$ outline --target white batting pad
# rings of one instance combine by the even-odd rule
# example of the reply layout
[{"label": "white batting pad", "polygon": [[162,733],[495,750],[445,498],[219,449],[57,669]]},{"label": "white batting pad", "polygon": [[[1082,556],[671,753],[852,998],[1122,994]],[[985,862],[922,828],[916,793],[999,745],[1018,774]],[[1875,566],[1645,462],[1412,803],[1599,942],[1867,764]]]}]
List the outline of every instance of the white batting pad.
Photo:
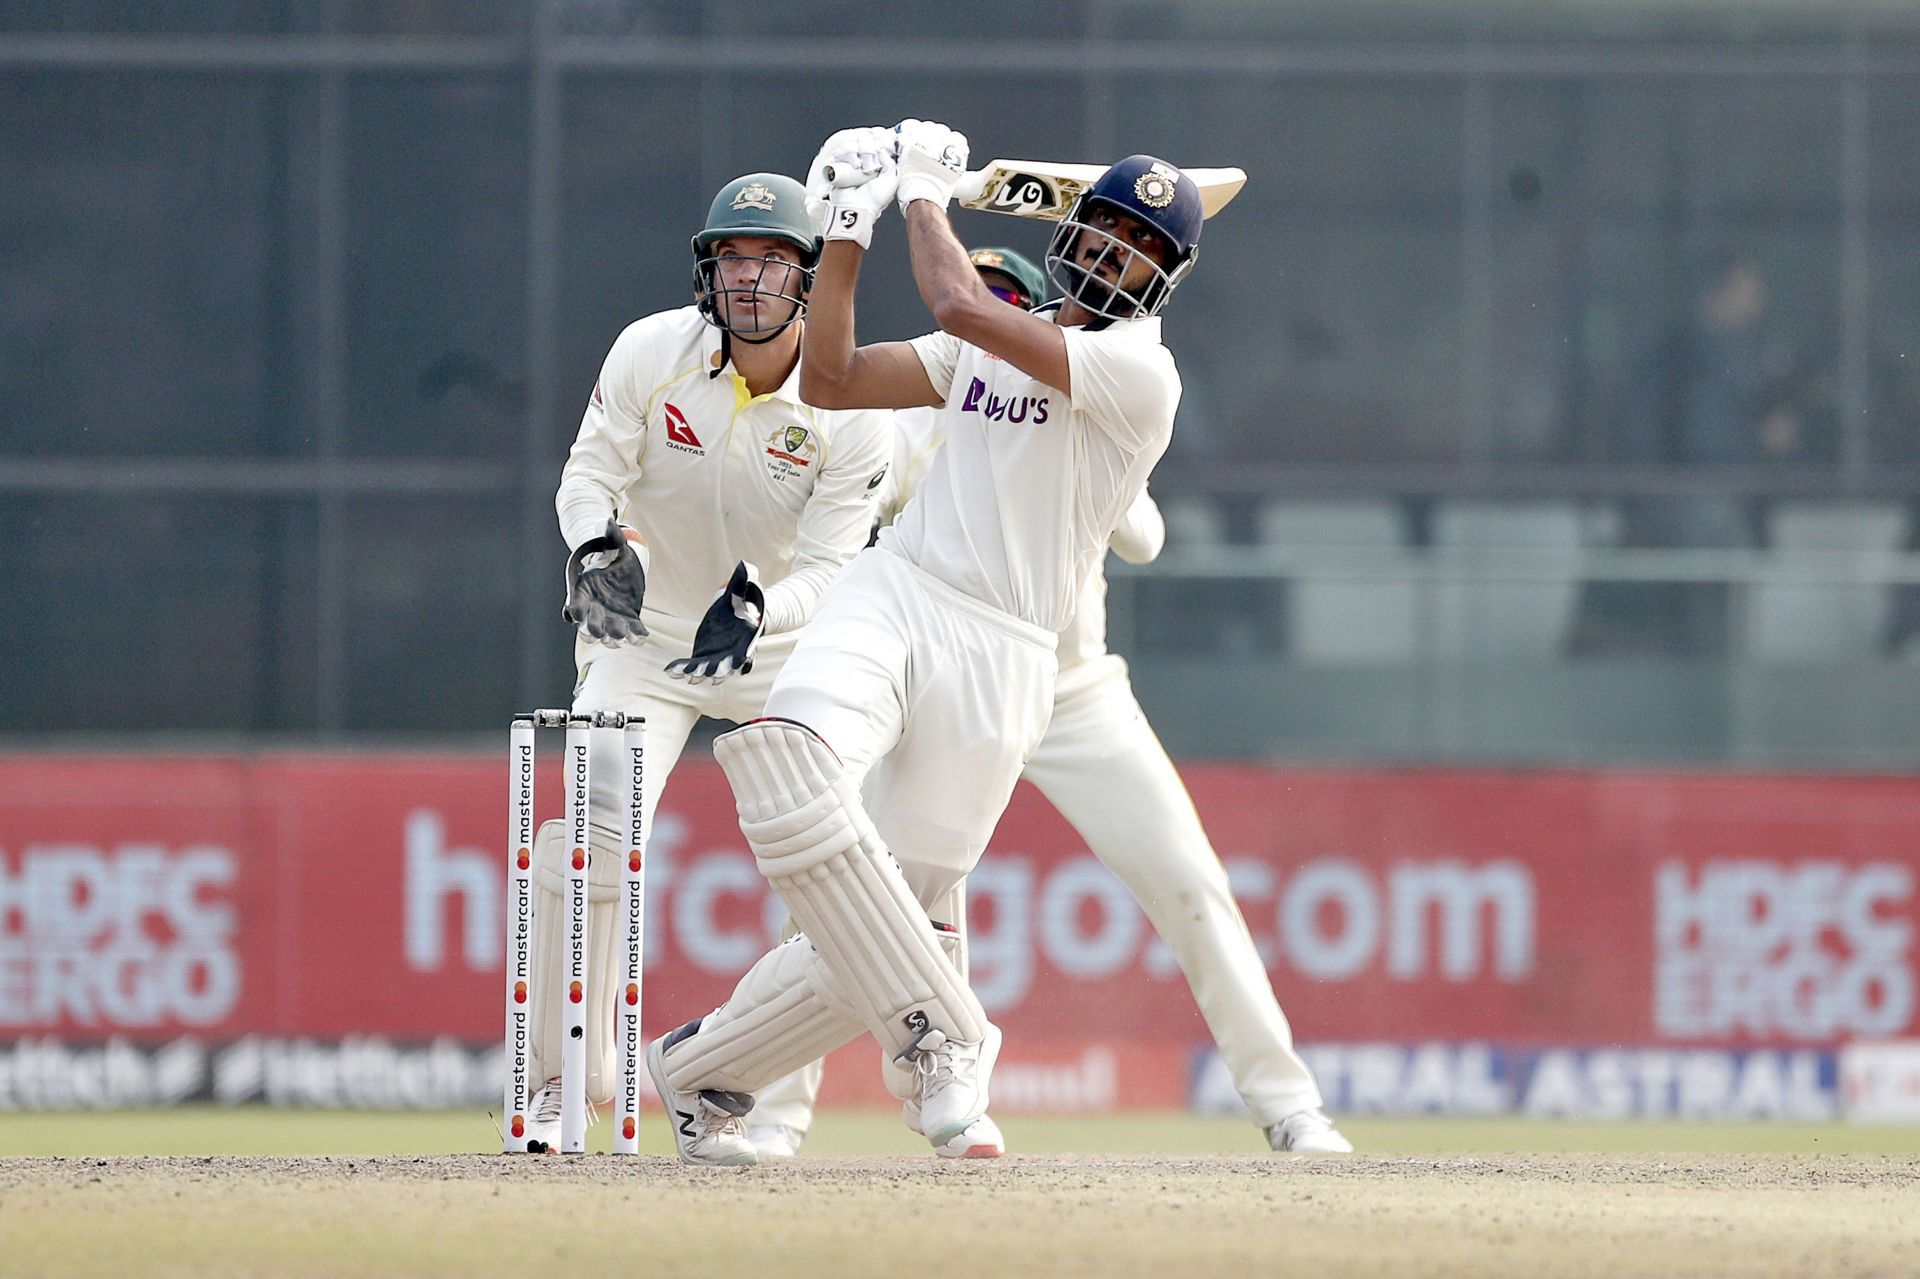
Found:
[{"label": "white batting pad", "polygon": [[[566,973],[566,915],[567,842],[564,822],[552,819],[539,827],[533,847],[534,913],[529,986],[531,1037],[530,1066],[535,1088],[561,1071]],[[597,826],[589,827],[586,1016],[587,1097],[595,1105],[612,1101],[617,1075],[614,1054],[613,1006],[617,985],[618,953],[623,931],[617,917],[622,854],[619,834]]]},{"label": "white batting pad", "polygon": [[742,828],[761,871],[782,898],[794,920],[846,990],[882,1047],[896,1054],[911,1050],[931,1029],[961,1043],[978,1043],[989,1025],[980,1004],[943,949],[930,922],[860,804],[858,792],[827,745],[805,727],[788,721],[760,720],[717,738],[713,750],[733,789]]},{"label": "white batting pad", "polygon": [[663,1058],[669,1084],[677,1090],[716,1089],[750,1094],[860,1035],[866,1024],[806,937],[797,935],[768,952],[744,975],[725,1004],[703,1020],[698,1032],[667,1049]]}]

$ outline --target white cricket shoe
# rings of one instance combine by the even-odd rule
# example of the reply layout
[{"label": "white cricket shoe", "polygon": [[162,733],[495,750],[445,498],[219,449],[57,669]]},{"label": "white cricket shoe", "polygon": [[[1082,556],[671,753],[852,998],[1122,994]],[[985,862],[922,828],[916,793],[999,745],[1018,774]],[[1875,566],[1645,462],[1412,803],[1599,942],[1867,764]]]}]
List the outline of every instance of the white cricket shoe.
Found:
[{"label": "white cricket shoe", "polygon": [[[998,1158],[1005,1154],[1005,1139],[997,1124],[990,1116],[983,1114],[966,1127],[959,1135],[944,1143],[935,1143],[934,1151],[940,1158],[967,1159]],[[903,1118],[910,1129],[924,1136],[919,1104],[909,1099],[902,1106]]]},{"label": "white cricket shoe", "polygon": [[1340,1154],[1353,1153],[1355,1147],[1341,1134],[1327,1115],[1319,1109],[1306,1109],[1297,1112],[1270,1126],[1266,1131],[1270,1146],[1275,1152],[1321,1154]]},{"label": "white cricket shoe", "polygon": [[966,1044],[948,1038],[941,1030],[930,1030],[918,1043],[910,1056],[918,1076],[921,1131],[937,1149],[955,1140],[988,1111],[988,1082],[1002,1043],[1001,1030],[989,1023],[982,1041]]},{"label": "white cricket shoe", "polygon": [[806,1137],[806,1131],[791,1126],[778,1124],[747,1124],[745,1133],[761,1160],[791,1158],[797,1155]]},{"label": "white cricket shoe", "polygon": [[550,1153],[559,1151],[561,1136],[562,1110],[562,1079],[557,1075],[546,1080],[544,1086],[534,1094],[529,1104],[524,1130],[524,1149],[530,1153]]},{"label": "white cricket shoe", "polygon": [[752,1165],[758,1162],[757,1152],[748,1137],[743,1117],[751,1110],[754,1101],[750,1094],[712,1089],[681,1091],[669,1087],[664,1064],[664,1051],[699,1030],[700,1019],[695,1019],[649,1045],[647,1052],[648,1069],[671,1123],[679,1160],[686,1164],[717,1166]]}]

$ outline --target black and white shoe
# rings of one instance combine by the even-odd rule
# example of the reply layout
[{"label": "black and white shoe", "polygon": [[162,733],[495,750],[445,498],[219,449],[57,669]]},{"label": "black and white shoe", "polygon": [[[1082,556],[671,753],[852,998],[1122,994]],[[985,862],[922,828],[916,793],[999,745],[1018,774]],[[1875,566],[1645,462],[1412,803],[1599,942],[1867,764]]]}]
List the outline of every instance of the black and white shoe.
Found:
[{"label": "black and white shoe", "polygon": [[549,1153],[559,1151],[561,1136],[562,1100],[562,1078],[556,1075],[546,1081],[542,1088],[534,1094],[529,1104],[525,1127],[525,1150],[530,1153]]},{"label": "black and white shoe", "polygon": [[756,1165],[759,1157],[748,1135],[744,1118],[754,1105],[751,1094],[711,1089],[680,1091],[670,1088],[664,1063],[664,1051],[697,1032],[702,1021],[697,1018],[648,1045],[647,1067],[672,1125],[678,1157],[682,1163],[709,1166]]}]

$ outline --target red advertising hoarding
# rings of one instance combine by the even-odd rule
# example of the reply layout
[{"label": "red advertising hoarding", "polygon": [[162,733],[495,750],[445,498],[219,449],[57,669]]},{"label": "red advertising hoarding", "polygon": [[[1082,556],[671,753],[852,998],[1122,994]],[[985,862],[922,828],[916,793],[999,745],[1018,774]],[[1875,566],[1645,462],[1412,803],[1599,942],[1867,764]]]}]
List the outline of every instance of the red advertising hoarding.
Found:
[{"label": "red advertising hoarding", "polygon": [[[1302,1041],[1486,1041],[1521,1048],[1570,1044],[1797,1048],[1920,1035],[1915,988],[1916,875],[1920,873],[1920,778],[1193,766],[1184,771],[1284,1005]],[[0,1043],[347,1038],[493,1043],[500,1037],[506,798],[501,757],[407,755],[15,758],[0,761]],[[1175,965],[1131,900],[1038,794],[1022,786],[973,882],[969,917],[975,983],[1038,1105],[1179,1104],[1190,1054],[1208,1038]],[[688,762],[675,773],[650,841],[646,1024],[654,1034],[716,1005],[777,930],[781,918],[736,829],[724,780],[710,764]],[[829,1087],[871,1096],[871,1068],[834,1071]],[[559,768],[542,766],[542,816],[559,813]]]}]

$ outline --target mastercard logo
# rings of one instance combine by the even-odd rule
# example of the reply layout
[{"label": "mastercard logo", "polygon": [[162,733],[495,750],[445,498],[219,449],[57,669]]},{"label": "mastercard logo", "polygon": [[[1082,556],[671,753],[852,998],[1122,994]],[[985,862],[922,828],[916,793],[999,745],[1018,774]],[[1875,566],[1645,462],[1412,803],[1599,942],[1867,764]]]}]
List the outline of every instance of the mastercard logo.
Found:
[{"label": "mastercard logo", "polygon": [[642,868],[643,862],[642,853],[638,848],[630,851],[628,862],[628,867],[630,871],[639,872]]},{"label": "mastercard logo", "polygon": [[516,1138],[524,1137],[525,1133],[525,1125],[523,1116],[517,1114],[512,1117],[510,1127],[511,1135]]},{"label": "mastercard logo", "polygon": [[569,992],[569,1000],[573,1003],[580,1003],[583,999],[583,990],[582,983],[578,981],[574,981],[570,983]]},{"label": "mastercard logo", "polygon": [[626,988],[625,998],[628,1005],[637,1006],[639,1002],[640,992],[638,984],[634,983],[629,983]]},{"label": "mastercard logo", "polygon": [[586,864],[586,854],[583,848],[576,847],[573,851],[572,856],[572,865],[574,870],[581,870],[585,868]]},{"label": "mastercard logo", "polygon": [[517,850],[516,859],[516,865],[518,869],[525,870],[530,868],[530,849],[523,847]]},{"label": "mastercard logo", "polygon": [[636,1136],[636,1125],[634,1117],[628,1116],[623,1120],[622,1133],[623,1137],[631,1141]]},{"label": "mastercard logo", "polygon": [[524,1004],[527,1000],[527,985],[525,981],[516,981],[513,993],[513,998],[516,1003]]}]

